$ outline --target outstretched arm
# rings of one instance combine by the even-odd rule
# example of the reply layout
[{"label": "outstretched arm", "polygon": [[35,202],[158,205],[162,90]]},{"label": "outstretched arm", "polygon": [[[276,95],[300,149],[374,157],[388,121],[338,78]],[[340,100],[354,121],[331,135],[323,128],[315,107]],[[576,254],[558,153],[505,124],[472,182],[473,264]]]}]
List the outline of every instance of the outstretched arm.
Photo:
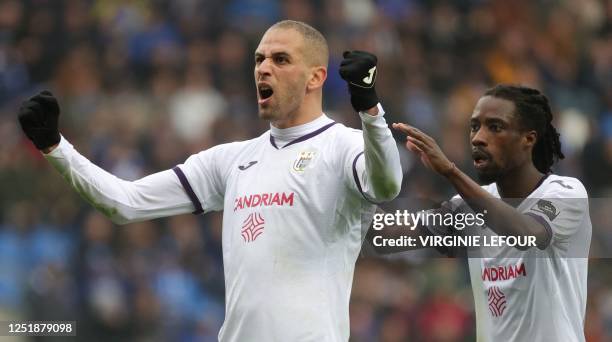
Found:
[{"label": "outstretched arm", "polygon": [[121,224],[192,212],[194,208],[191,201],[182,187],[178,177],[171,169],[150,175],[135,181],[129,181],[123,180],[98,167],[76,151],[66,139],[62,138],[58,146],[45,157],[71,186],[78,193],[95,208],[101,212],[115,223]]},{"label": "outstretched arm", "polygon": [[19,121],[24,132],[32,141],[38,149],[45,153],[45,157],[83,198],[116,223],[121,224],[172,215],[192,212],[194,207],[176,174],[171,170],[160,172],[133,182],[122,180],[95,165],[86,158],[77,152],[71,144],[58,133],[59,106],[54,96],[46,90],[24,102],[19,111]]}]

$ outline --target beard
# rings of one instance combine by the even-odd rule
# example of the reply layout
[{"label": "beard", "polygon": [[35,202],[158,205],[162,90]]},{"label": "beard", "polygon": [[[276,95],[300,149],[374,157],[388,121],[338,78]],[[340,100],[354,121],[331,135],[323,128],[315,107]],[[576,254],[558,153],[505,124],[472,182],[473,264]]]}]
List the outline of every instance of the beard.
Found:
[{"label": "beard", "polygon": [[486,170],[484,171],[477,171],[477,175],[478,181],[481,185],[488,185],[494,182],[499,177],[497,176],[499,175],[488,172]]},{"label": "beard", "polygon": [[265,107],[260,107],[258,112],[259,116],[259,118],[265,120],[270,121],[276,119],[277,119],[279,111],[278,105],[269,105]]},{"label": "beard", "polygon": [[504,173],[502,169],[496,164],[492,163],[485,168],[484,169],[476,170],[478,180],[481,185],[487,185],[497,181],[502,177]]},{"label": "beard", "polygon": [[[304,98],[297,95],[276,94],[275,92],[273,101],[267,105],[259,108],[259,118],[265,120],[274,122],[274,121],[286,119],[286,118],[291,116],[300,106]],[[289,89],[289,94],[298,94],[297,91],[293,91],[293,89]]]}]

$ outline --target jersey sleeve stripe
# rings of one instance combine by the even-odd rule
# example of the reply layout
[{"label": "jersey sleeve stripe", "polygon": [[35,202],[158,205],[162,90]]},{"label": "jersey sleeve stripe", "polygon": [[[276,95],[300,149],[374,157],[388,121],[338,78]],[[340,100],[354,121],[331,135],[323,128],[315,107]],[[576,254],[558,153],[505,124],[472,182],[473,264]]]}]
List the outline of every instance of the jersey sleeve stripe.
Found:
[{"label": "jersey sleeve stripe", "polygon": [[193,204],[195,208],[194,215],[200,214],[204,212],[202,205],[197,196],[193,190],[186,177],[182,170],[177,166],[172,169],[174,171],[187,194]]},{"label": "jersey sleeve stripe", "polygon": [[363,150],[362,152],[358,153],[356,157],[354,159],[352,164],[352,168],[354,180],[356,184],[357,188],[364,198],[367,201],[372,204],[378,205],[381,204],[373,201],[369,199],[363,191],[362,188],[358,175],[356,164],[357,165],[358,158],[364,154]]},{"label": "jersey sleeve stripe", "polygon": [[357,154],[357,155],[354,159],[352,164],[352,168],[354,180],[358,189],[361,194],[365,196],[363,193],[359,178],[358,177],[356,166],[356,165],[358,158],[364,154],[364,152],[361,152]]},{"label": "jersey sleeve stripe", "polygon": [[539,249],[544,249],[548,247],[552,239],[553,233],[552,228],[551,228],[549,223],[542,217],[536,214],[530,213],[526,213],[524,214],[530,217],[531,217],[540,223],[545,229],[547,233],[547,236],[546,241],[542,248]]}]

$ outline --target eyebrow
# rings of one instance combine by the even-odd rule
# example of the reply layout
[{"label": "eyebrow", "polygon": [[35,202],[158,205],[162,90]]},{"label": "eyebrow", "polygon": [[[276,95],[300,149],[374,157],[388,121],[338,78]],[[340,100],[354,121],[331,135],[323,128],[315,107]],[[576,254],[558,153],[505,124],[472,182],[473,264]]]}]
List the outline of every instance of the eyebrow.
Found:
[{"label": "eyebrow", "polygon": [[[486,124],[498,123],[508,125],[511,123],[501,118],[495,117],[493,118],[485,118],[484,121],[485,125]],[[470,121],[470,123],[478,123],[482,120],[479,120],[475,118],[471,118]]]},{"label": "eyebrow", "polygon": [[508,126],[512,123],[508,121],[501,118],[486,118],[485,121],[486,124],[500,124],[506,126]]},{"label": "eyebrow", "polygon": [[[291,59],[291,55],[289,53],[282,51],[278,51],[280,52],[275,52],[271,54],[272,57],[276,57],[280,56],[285,57],[289,59]],[[260,57],[265,57],[265,55],[263,53],[259,52],[255,52],[254,56],[255,58]]]}]

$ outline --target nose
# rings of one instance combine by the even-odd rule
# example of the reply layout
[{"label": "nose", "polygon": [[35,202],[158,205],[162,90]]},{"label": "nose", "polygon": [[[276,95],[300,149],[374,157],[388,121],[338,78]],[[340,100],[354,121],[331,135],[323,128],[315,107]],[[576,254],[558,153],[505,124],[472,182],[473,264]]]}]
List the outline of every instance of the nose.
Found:
[{"label": "nose", "polygon": [[259,64],[255,66],[255,72],[257,77],[259,78],[263,76],[269,76],[271,73],[271,69],[270,64],[271,66],[270,58],[264,58]]},{"label": "nose", "polygon": [[486,134],[482,128],[479,128],[476,132],[472,132],[471,135],[471,142],[472,146],[487,146]]}]

